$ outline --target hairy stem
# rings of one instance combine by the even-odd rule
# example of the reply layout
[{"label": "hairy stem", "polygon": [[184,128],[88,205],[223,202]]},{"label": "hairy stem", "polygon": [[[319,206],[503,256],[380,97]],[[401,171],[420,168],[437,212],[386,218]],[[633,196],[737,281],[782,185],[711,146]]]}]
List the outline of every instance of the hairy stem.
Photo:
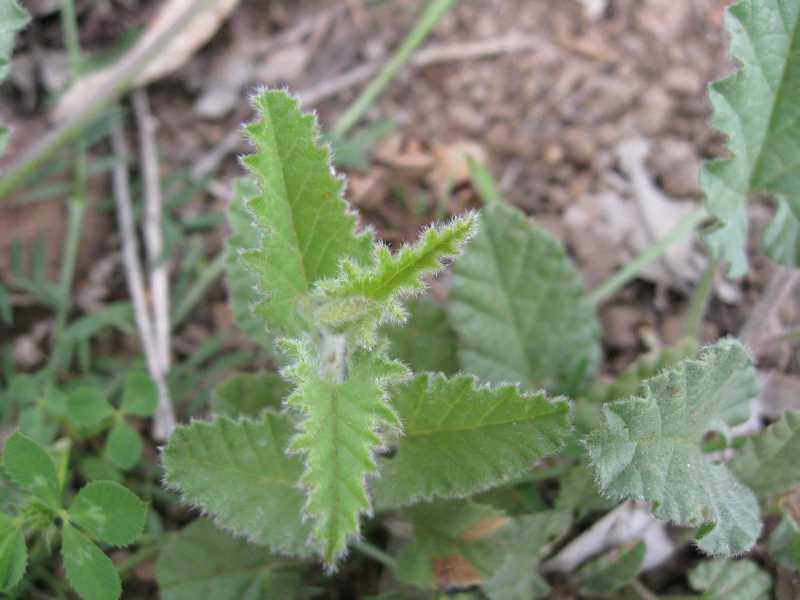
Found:
[{"label": "hairy stem", "polygon": [[323,377],[340,384],[347,378],[347,339],[346,335],[339,334],[323,333],[320,344],[321,369]]},{"label": "hairy stem", "polygon": [[413,29],[374,79],[368,85],[345,113],[338,120],[333,129],[333,133],[337,136],[343,136],[355,126],[393,78],[397,72],[410,58],[414,51],[428,36],[441,17],[453,7],[457,0],[432,0],[417,21]]},{"label": "hairy stem", "polygon": [[590,302],[595,305],[602,303],[638,276],[643,269],[664,254],[672,244],[683,238],[698,227],[709,215],[705,207],[701,206],[686,216],[671,230],[663,237],[659,239],[623,268],[593,290],[589,295]]}]

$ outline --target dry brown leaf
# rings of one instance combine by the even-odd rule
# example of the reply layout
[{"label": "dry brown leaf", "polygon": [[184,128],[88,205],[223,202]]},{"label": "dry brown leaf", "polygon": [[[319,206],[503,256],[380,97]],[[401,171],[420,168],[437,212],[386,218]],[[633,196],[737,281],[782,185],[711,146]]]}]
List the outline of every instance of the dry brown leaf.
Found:
[{"label": "dry brown leaf", "polygon": [[510,523],[509,517],[496,517],[498,518],[487,519],[477,522],[461,533],[460,537],[464,542],[471,543],[478,541],[485,538],[489,537]]},{"label": "dry brown leaf", "polygon": [[[61,98],[52,114],[56,120],[62,120],[77,112],[97,96],[130,65],[131,61],[139,57],[145,49],[151,47],[164,33],[174,30],[191,8],[197,4],[197,0],[168,0],[162,7],[147,29],[128,52],[119,61],[83,77],[74,83]],[[213,0],[200,9],[187,25],[178,31],[163,51],[134,78],[133,86],[137,87],[160,78],[178,69],[203,45],[210,39],[237,5],[240,0]]]},{"label": "dry brown leaf", "polygon": [[484,579],[480,572],[472,563],[462,556],[454,552],[443,557],[436,557],[431,559],[431,565],[434,578],[436,584],[440,589],[465,588],[483,583]]}]

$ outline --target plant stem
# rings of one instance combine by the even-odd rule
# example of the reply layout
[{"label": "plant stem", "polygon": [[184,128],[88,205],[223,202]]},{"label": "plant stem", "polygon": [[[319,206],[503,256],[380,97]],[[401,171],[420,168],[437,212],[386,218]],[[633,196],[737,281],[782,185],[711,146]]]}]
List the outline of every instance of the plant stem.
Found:
[{"label": "plant stem", "polygon": [[225,252],[221,251],[214,259],[202,272],[198,278],[176,306],[172,314],[171,320],[172,330],[176,330],[195,306],[204,297],[210,286],[223,274],[225,267]]},{"label": "plant stem", "polygon": [[596,306],[606,300],[638,276],[643,269],[664,254],[672,244],[683,238],[701,224],[709,215],[705,207],[701,206],[685,217],[671,230],[664,236],[645,249],[642,253],[607,280],[602,283],[589,293],[588,297],[590,302]]},{"label": "plant stem", "polygon": [[333,129],[334,136],[342,137],[354,127],[380,95],[385,88],[395,76],[397,72],[410,58],[415,49],[425,40],[442,16],[454,6],[457,0],[432,0],[418,19],[413,29],[378,74],[367,86],[344,114],[337,121]]},{"label": "plant stem", "polygon": [[58,291],[59,299],[52,336],[53,346],[48,367],[53,376],[58,369],[60,359],[63,354],[60,347],[64,330],[71,305],[70,295],[76,267],[79,244],[83,227],[84,216],[86,207],[84,199],[79,197],[75,197],[69,202],[67,234],[64,246],[64,254],[61,266]]},{"label": "plant stem", "polygon": [[700,337],[702,321],[710,299],[713,288],[713,283],[717,268],[717,261],[711,257],[700,280],[696,286],[691,297],[685,324],[685,334],[699,340]]},{"label": "plant stem", "polygon": [[[52,337],[53,343],[48,368],[52,376],[60,368],[59,362],[62,355],[61,340],[71,306],[71,290],[76,268],[79,245],[82,233],[86,208],[86,149],[82,141],[77,140],[73,171],[74,177],[68,211],[68,224],[58,288],[59,300]],[[68,49],[70,81],[74,82],[78,76],[81,58],[75,9],[73,0],[62,0],[61,22],[65,45]]]},{"label": "plant stem", "polygon": [[74,0],[62,0],[61,15],[61,21],[62,33],[67,53],[70,76],[70,83],[74,82],[79,73],[81,62],[81,55],[76,14]]},{"label": "plant stem", "polygon": [[394,558],[368,542],[364,540],[357,540],[351,543],[353,549],[365,555],[382,564],[392,570],[396,570],[396,562]]}]

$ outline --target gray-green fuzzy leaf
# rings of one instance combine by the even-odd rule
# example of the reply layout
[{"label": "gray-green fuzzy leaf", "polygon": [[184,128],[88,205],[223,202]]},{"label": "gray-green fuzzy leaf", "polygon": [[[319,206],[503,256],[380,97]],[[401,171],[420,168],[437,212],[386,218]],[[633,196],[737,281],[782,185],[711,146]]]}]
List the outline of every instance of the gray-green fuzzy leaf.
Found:
[{"label": "gray-green fuzzy leaf", "polygon": [[517,386],[490,387],[477,385],[474,377],[462,375],[449,379],[440,375],[419,375],[413,381],[392,388],[392,403],[402,421],[404,434],[399,439],[395,456],[382,461],[380,478],[374,481],[373,488],[377,504],[382,507],[395,507],[410,504],[424,499],[464,497],[504,483],[530,470],[539,459],[558,450],[570,432],[567,403],[561,400],[551,401],[543,394],[522,393]]},{"label": "gray-green fuzzy leaf", "polygon": [[259,247],[264,233],[257,227],[247,206],[248,202],[259,194],[258,186],[252,177],[241,177],[236,179],[233,186],[234,196],[228,207],[227,216],[231,234],[226,240],[225,247],[226,280],[230,305],[237,324],[242,333],[255,343],[259,345],[276,357],[274,336],[270,333],[260,317],[255,314],[254,306],[264,300],[264,294],[260,292],[257,275],[240,261],[240,252]]},{"label": "gray-green fuzzy leaf", "polygon": [[204,518],[192,523],[170,538],[160,553],[156,568],[156,575],[162,600],[197,600],[202,597],[217,600],[260,600],[268,598],[279,600],[290,600],[296,597],[302,586],[302,581],[297,571],[280,570],[280,561],[267,550],[232,536]]},{"label": "gray-green fuzzy leaf", "polygon": [[233,418],[241,416],[257,417],[264,409],[269,408],[279,412],[283,401],[289,394],[292,386],[275,373],[264,372],[255,374],[245,373],[234,375],[221,383],[215,388],[211,403],[212,412],[228,416]]},{"label": "gray-green fuzzy leaf", "polygon": [[298,342],[286,351],[296,358],[295,362],[281,373],[297,385],[286,403],[301,414],[298,432],[291,440],[290,451],[302,454],[305,466],[300,481],[306,491],[305,511],[313,521],[312,534],[322,557],[331,566],[346,550],[348,541],[360,532],[360,515],[370,511],[370,501],[366,488],[366,477],[377,472],[376,452],[381,443],[384,429],[400,427],[398,417],[387,402],[386,385],[404,380],[409,374],[405,366],[388,358],[379,351],[358,350],[351,356],[346,377],[340,382],[324,373],[323,360],[309,344]]},{"label": "gray-green fuzzy leaf", "polygon": [[737,478],[749,487],[761,498],[767,498],[786,491],[800,482],[800,412],[787,412],[775,423],[763,432],[747,440],[731,462],[730,467]]},{"label": "gray-green fuzzy leaf", "polygon": [[735,340],[726,339],[702,350],[699,360],[686,360],[676,367],[644,382],[645,395],[603,405],[604,428],[593,432],[586,438],[586,447],[597,475],[598,484],[605,495],[615,499],[635,498],[652,502],[654,514],[660,519],[702,528],[697,545],[709,554],[734,555],[750,550],[761,530],[758,503],[752,492],[735,478],[726,466],[712,463],[704,456],[700,445],[703,437],[709,431],[726,432],[731,415],[740,418],[742,409],[758,389],[751,355]]},{"label": "gray-green fuzzy leaf", "polygon": [[427,296],[410,300],[407,304],[409,317],[403,327],[386,327],[385,333],[391,343],[391,355],[402,361],[415,372],[440,372],[450,376],[459,370],[456,335],[447,318],[447,314],[443,308]]},{"label": "gray-green fuzzy leaf", "polygon": [[460,339],[459,355],[462,368],[484,380],[498,383],[517,382],[527,388],[558,389],[592,372],[599,356],[599,331],[593,308],[586,298],[580,276],[559,242],[542,230],[529,224],[521,212],[507,205],[496,202],[482,211],[481,227],[454,268],[448,307],[452,324]]},{"label": "gray-green fuzzy leaf", "polygon": [[253,98],[258,120],[245,128],[257,151],[242,160],[258,183],[259,193],[247,203],[254,225],[262,234],[261,247],[242,250],[241,259],[256,275],[261,297],[254,308],[270,331],[296,337],[309,329],[300,305],[317,281],[338,276],[341,259],[347,258],[362,265],[370,265],[372,258],[372,235],[368,232],[355,235],[356,218],[342,197],[344,181],[333,176],[327,149],[317,144],[318,132],[313,115],[301,113],[295,99],[281,91],[266,91]]},{"label": "gray-green fuzzy leaf", "polygon": [[[731,37],[730,54],[741,63],[736,73],[712,86],[709,95],[715,111],[712,124],[728,137],[727,145],[732,157],[707,163],[701,173],[701,186],[706,195],[708,210],[720,220],[722,226],[706,237],[714,255],[728,265],[731,276],[742,276],[748,268],[746,249],[748,227],[746,205],[751,194],[755,192],[771,193],[791,203],[796,215],[800,212],[800,169],[798,165],[800,130],[797,108],[800,95],[800,3],[781,0],[742,0],[730,7],[726,16],[726,25]],[[789,264],[795,265],[796,253],[788,253],[784,250],[772,253],[777,258],[790,259]]]},{"label": "gray-green fuzzy leaf", "polygon": [[310,524],[302,520],[304,497],[297,485],[303,468],[299,457],[285,455],[292,428],[287,416],[266,412],[256,421],[246,419],[234,421],[226,417],[219,417],[209,422],[198,421],[176,429],[163,453],[166,483],[181,492],[185,501],[199,507],[211,515],[219,525],[256,543],[268,546],[277,552],[298,555],[308,554],[306,543],[310,533]]},{"label": "gray-green fuzzy leaf", "polygon": [[582,592],[589,594],[608,594],[618,590],[632,581],[639,573],[642,567],[645,556],[646,546],[643,542],[639,541],[612,550],[582,566],[574,576]]},{"label": "gray-green fuzzy leaf", "polygon": [[552,542],[564,534],[570,525],[571,519],[568,512],[552,510],[516,517],[501,535],[500,541],[508,553],[505,562],[489,581],[483,585],[483,589],[490,600],[529,600],[546,596],[551,588],[538,572],[539,560]]},{"label": "gray-green fuzzy leaf", "polygon": [[500,568],[504,559],[504,554],[497,542],[503,529],[509,525],[510,520],[500,510],[466,501],[453,501],[418,505],[404,512],[414,526],[414,538],[401,549],[398,556],[396,574],[400,581],[429,589],[465,588],[485,582]]},{"label": "gray-green fuzzy leaf", "polygon": [[695,590],[703,592],[702,600],[768,600],[771,596],[772,581],[770,575],[758,567],[756,563],[748,559],[737,560],[716,559],[703,561],[689,573],[689,581]]}]

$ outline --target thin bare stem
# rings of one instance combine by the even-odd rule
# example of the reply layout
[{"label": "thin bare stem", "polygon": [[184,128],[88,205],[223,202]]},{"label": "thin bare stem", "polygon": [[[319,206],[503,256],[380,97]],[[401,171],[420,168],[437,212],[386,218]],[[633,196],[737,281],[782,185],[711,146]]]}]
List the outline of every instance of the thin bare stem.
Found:
[{"label": "thin bare stem", "polygon": [[[175,426],[175,418],[166,381],[166,374],[160,367],[154,329],[149,313],[146,299],[143,272],[139,259],[138,243],[135,232],[128,171],[126,165],[121,162],[115,165],[113,172],[113,184],[119,230],[122,237],[123,262],[129,291],[148,369],[158,389],[159,403],[154,421],[153,437],[159,441],[166,441]],[[112,128],[112,144],[116,156],[127,156],[129,152],[121,122],[116,122]]]},{"label": "thin bare stem", "polygon": [[167,371],[170,365],[169,284],[168,264],[163,255],[164,249],[162,225],[162,201],[161,184],[157,145],[155,135],[157,124],[150,110],[147,94],[144,89],[138,89],[133,96],[134,111],[139,131],[140,157],[144,188],[144,216],[143,220],[144,238],[148,259],[149,279],[154,321],[154,330],[160,363],[163,370]]}]

